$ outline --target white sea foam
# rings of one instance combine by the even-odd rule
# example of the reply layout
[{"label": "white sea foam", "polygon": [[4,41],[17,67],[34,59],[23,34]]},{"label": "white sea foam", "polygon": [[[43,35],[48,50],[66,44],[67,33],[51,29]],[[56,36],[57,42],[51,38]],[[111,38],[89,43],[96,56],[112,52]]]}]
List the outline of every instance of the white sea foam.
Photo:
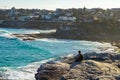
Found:
[{"label": "white sea foam", "polygon": [[8,38],[15,38],[17,37],[10,35],[12,34],[2,34],[4,35],[0,35],[0,36]]},{"label": "white sea foam", "polygon": [[41,62],[36,62],[26,65],[28,66],[23,66],[16,68],[18,69],[7,68],[3,67],[2,69],[4,70],[2,70],[3,72],[0,71],[1,76],[2,74],[2,79],[6,79],[15,80],[35,80],[35,77],[34,77],[37,70],[40,66],[40,65],[49,61],[54,60],[54,58],[50,58],[50,59],[39,61]]},{"label": "white sea foam", "polygon": [[[81,50],[83,53],[90,52],[94,52],[92,51],[99,52],[115,52],[115,47],[113,46],[109,43],[105,43],[95,42],[89,41],[85,41],[81,40],[83,41],[77,40],[70,40],[60,39],[56,39],[42,38],[44,39],[40,39],[36,40],[39,41],[52,43],[56,44],[54,43],[58,44],[57,43],[65,44],[64,43],[67,45],[69,45],[69,46],[66,46],[67,52],[69,52],[68,50],[69,50],[70,45],[71,47],[71,48],[70,52],[72,50],[73,51]],[[54,45],[54,46],[51,45],[53,48],[56,46],[58,45]],[[75,44],[73,45],[70,44]]]},{"label": "white sea foam", "polygon": [[62,43],[66,42],[65,43],[69,42],[68,43],[78,42],[82,42],[85,43],[90,41],[84,41],[80,40],[82,41],[78,40],[74,40],[68,39],[70,40],[66,39],[62,39],[50,38],[43,38],[41,39],[37,39],[37,41],[39,41],[49,42],[53,43],[51,42],[56,43],[54,42],[60,43],[58,42]]},{"label": "white sea foam", "polygon": [[48,30],[43,30],[29,29],[21,29],[7,28],[0,28],[0,36],[10,38],[15,38],[15,36],[10,35],[13,34],[34,34],[45,33],[49,33],[56,32],[56,29]]},{"label": "white sea foam", "polygon": [[40,66],[41,64],[54,60],[54,58],[49,58],[51,59],[43,60],[38,62],[34,62],[29,64],[26,66],[17,67],[19,68],[19,69],[26,72],[35,73]]},{"label": "white sea foam", "polygon": [[4,80],[35,80],[34,75],[33,73],[26,72],[18,70],[10,69],[11,68],[6,68],[6,72],[3,72],[2,75],[3,75],[2,78]]},{"label": "white sea foam", "polygon": [[0,34],[4,33],[8,33],[8,31],[6,30],[0,30]]},{"label": "white sea foam", "polygon": [[11,33],[9,31],[5,30],[0,30],[0,36],[8,38],[14,38],[14,36],[11,36]]},{"label": "white sea foam", "polygon": [[0,35],[9,34],[10,34],[8,31],[4,30],[0,30]]},{"label": "white sea foam", "polygon": [[51,29],[53,30],[40,30],[40,33],[49,33],[56,32],[56,29]]},{"label": "white sea foam", "polygon": [[8,28],[0,28],[0,31],[7,31],[13,34],[28,34],[41,33],[47,33],[56,32],[56,29],[47,30],[43,30],[33,29],[20,29]]},{"label": "white sea foam", "polygon": [[75,43],[80,44],[78,43],[83,44],[86,46],[93,45],[95,45],[104,46],[102,45],[107,46],[111,46],[111,44],[109,43],[101,43],[96,41],[96,42],[89,41],[81,40],[74,40],[68,39],[70,40],[66,39],[62,39],[50,38],[43,38],[41,39],[37,39],[37,41],[41,41],[53,43]]},{"label": "white sea foam", "polygon": [[61,42],[59,43],[63,42],[67,42],[64,40],[63,40],[52,38],[44,38],[40,39],[37,39],[37,41],[38,41],[51,42],[51,43],[54,42],[54,43],[57,42]]},{"label": "white sea foam", "polygon": [[56,32],[56,29],[50,30],[41,30],[29,29],[18,29],[17,28],[18,32],[14,32],[14,31],[11,33],[18,34],[30,34],[43,33],[49,33]]}]

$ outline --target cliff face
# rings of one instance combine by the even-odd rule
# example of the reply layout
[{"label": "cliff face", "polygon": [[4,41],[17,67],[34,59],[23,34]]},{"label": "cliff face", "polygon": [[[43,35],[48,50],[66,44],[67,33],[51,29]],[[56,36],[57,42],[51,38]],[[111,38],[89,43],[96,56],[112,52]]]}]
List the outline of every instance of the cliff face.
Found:
[{"label": "cliff face", "polygon": [[120,23],[116,23],[115,25],[111,25],[106,23],[102,24],[104,23],[96,23],[98,24],[92,23],[86,23],[82,24],[78,24],[71,26],[66,26],[70,29],[58,28],[56,34],[56,35],[61,38],[65,38],[76,39],[84,39],[88,40],[86,39],[91,40],[117,40],[115,41],[120,40],[120,35],[119,37],[120,31]]},{"label": "cliff face", "polygon": [[68,25],[66,30],[66,28],[63,28],[67,26],[63,26],[61,29],[61,27],[57,29],[57,31],[55,35],[57,36],[55,37],[62,39],[60,38],[65,39],[71,39],[84,40],[99,41],[109,42],[116,46],[120,48],[120,34],[119,36],[120,32],[120,22],[116,22],[118,23],[110,23],[112,24],[108,23],[83,23],[69,26]]}]

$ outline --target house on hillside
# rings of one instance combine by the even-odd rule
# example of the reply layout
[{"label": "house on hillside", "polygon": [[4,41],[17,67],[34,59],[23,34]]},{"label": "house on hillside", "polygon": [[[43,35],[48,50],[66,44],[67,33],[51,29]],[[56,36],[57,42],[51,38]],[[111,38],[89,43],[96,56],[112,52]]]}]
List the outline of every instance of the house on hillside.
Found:
[{"label": "house on hillside", "polygon": [[72,17],[64,16],[59,16],[58,20],[61,21],[71,21],[75,22],[76,21],[76,17]]},{"label": "house on hillside", "polygon": [[73,15],[73,13],[68,12],[64,14],[66,15],[64,16],[69,16],[69,17]]},{"label": "house on hillside", "polygon": [[45,14],[41,15],[41,18],[45,20],[51,20],[52,19],[52,15],[50,14]]}]

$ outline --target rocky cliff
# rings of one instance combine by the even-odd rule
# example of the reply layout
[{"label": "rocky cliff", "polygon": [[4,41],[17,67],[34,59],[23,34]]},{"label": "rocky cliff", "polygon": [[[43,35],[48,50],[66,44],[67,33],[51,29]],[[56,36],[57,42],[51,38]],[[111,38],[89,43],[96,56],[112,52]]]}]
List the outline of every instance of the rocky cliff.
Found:
[{"label": "rocky cliff", "polygon": [[112,23],[107,23],[103,22],[101,23],[80,23],[73,25],[59,27],[56,32],[55,35],[56,38],[65,39],[70,39],[85,40],[96,41],[105,42],[109,42],[116,46],[120,48],[120,35],[119,37],[120,31],[120,22]]},{"label": "rocky cliff", "polygon": [[120,80],[120,54],[114,53],[98,53],[92,52],[94,53],[88,53],[84,54],[84,59],[86,59],[81,62],[74,62],[75,58],[74,54],[73,56],[65,57],[60,61],[62,62],[52,62],[46,63],[40,66],[40,67],[35,75],[36,80]]},{"label": "rocky cliff", "polygon": [[56,33],[57,37],[62,38],[78,39],[82,39],[95,40],[120,40],[120,35],[119,37],[120,31],[120,23],[116,23],[112,24],[111,22],[111,24],[105,23],[78,23],[80,24],[75,24],[67,26],[63,26],[58,28]]}]

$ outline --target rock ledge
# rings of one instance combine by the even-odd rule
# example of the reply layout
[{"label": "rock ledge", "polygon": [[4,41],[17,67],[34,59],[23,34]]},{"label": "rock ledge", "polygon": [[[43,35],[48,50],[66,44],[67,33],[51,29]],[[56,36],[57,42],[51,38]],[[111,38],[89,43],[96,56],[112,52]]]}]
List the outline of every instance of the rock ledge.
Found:
[{"label": "rock ledge", "polygon": [[94,53],[88,53],[84,54],[84,58],[86,59],[81,62],[74,62],[76,56],[72,55],[74,56],[65,57],[60,61],[62,62],[52,62],[46,63],[40,66],[40,67],[35,75],[36,80],[120,80],[120,54],[114,53],[98,53],[92,52]]}]

